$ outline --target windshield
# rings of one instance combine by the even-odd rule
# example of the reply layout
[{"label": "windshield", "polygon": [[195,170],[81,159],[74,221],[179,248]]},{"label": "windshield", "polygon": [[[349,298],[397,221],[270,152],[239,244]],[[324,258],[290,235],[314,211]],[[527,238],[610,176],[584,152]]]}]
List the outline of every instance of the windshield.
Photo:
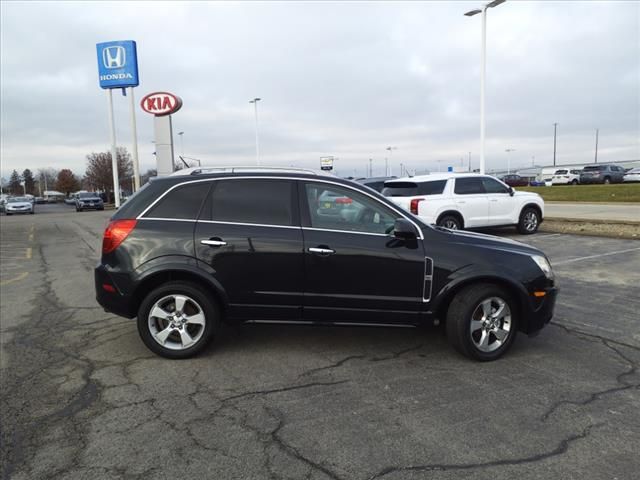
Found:
[{"label": "windshield", "polygon": [[28,202],[30,201],[28,198],[24,197],[13,197],[9,199],[8,200],[9,203]]},{"label": "windshield", "polygon": [[78,198],[94,198],[98,196],[96,193],[86,192],[82,193],[77,194]]},{"label": "windshield", "polygon": [[557,174],[567,174],[568,171],[566,170],[558,170],[554,173]]}]

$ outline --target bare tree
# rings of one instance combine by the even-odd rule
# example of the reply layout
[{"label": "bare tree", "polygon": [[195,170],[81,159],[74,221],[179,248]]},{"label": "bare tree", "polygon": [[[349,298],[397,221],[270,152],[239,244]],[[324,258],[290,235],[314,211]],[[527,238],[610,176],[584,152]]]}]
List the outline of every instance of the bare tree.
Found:
[{"label": "bare tree", "polygon": [[72,192],[74,192],[78,190],[80,186],[80,182],[70,169],[62,169],[59,173],[57,178],[56,185],[57,190],[64,193],[68,196]]},{"label": "bare tree", "polygon": [[44,168],[38,169],[37,178],[41,189],[43,193],[47,190],[53,190],[58,176],[58,172],[56,169],[48,167],[50,168]]},{"label": "bare tree", "polygon": [[[107,192],[113,191],[112,159],[111,152],[96,152],[87,155],[87,167],[84,182],[85,185],[94,190],[99,190]],[[133,167],[130,155],[124,147],[117,147],[117,156],[118,174],[121,186],[127,185],[130,178],[133,174]]]}]

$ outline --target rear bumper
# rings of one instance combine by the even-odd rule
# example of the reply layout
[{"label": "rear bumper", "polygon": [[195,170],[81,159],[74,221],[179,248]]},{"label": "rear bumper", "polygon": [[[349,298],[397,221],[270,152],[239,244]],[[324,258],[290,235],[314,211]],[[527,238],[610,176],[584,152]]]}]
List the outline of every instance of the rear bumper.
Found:
[{"label": "rear bumper", "polygon": [[[122,293],[106,268],[100,264],[94,269],[94,274],[96,297],[97,302],[103,307],[105,311],[110,312],[123,317],[132,318],[136,316],[135,308],[135,304],[132,297]],[[115,291],[110,291],[112,289]]]},{"label": "rear bumper", "polygon": [[527,334],[534,334],[547,325],[553,317],[554,309],[558,292],[558,288],[554,287],[549,287],[545,289],[546,295],[539,300],[532,297],[528,305],[523,313],[525,321],[523,331]]}]

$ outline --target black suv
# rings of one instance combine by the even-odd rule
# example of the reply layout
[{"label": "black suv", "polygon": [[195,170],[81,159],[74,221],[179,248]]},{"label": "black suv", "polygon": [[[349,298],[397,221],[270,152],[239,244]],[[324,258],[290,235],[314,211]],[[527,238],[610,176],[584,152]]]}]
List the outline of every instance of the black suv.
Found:
[{"label": "black suv", "polygon": [[[132,197],[116,212],[105,231],[100,264],[95,269],[96,300],[108,311],[136,320],[140,336],[149,349],[168,358],[186,358],[198,352],[218,333],[222,323],[247,322],[381,326],[420,326],[444,322],[449,340],[461,353],[479,360],[495,360],[510,347],[518,330],[532,335],[551,320],[557,292],[549,262],[540,250],[511,240],[429,226],[369,188],[348,180],[295,170],[231,170],[213,173],[201,168],[192,174],[156,178]],[[324,209],[327,197],[338,197],[347,206],[337,215]]]}]

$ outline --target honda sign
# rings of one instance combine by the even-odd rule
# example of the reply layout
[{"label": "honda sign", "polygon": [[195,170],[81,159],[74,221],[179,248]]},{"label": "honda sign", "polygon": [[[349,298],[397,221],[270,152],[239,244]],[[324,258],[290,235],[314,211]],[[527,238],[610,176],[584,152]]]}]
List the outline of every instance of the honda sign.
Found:
[{"label": "honda sign", "polygon": [[104,89],[134,87],[139,85],[136,41],[113,41],[96,44],[100,87]]}]

